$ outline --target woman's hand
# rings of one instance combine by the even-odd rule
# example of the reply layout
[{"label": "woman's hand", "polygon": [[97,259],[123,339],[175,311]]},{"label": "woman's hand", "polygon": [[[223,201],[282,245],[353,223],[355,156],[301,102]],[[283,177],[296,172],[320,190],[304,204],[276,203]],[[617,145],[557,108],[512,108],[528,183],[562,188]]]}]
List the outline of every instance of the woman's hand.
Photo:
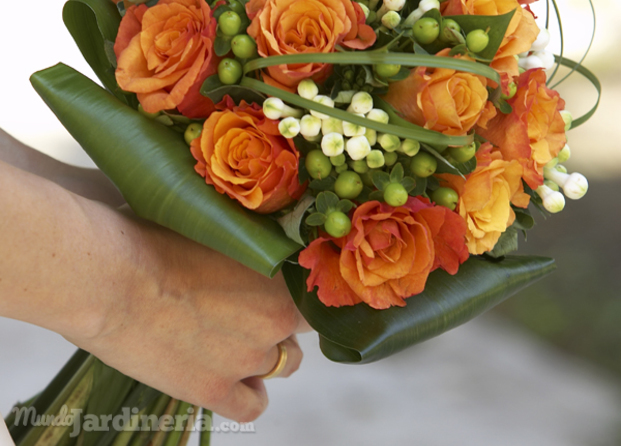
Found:
[{"label": "woman's hand", "polygon": [[124,297],[115,299],[107,306],[107,312],[99,333],[78,339],[67,337],[70,341],[89,351],[109,365],[139,380],[180,399],[212,410],[226,417],[241,421],[250,421],[259,416],[267,407],[267,394],[260,375],[269,373],[278,361],[278,343],[283,342],[289,355],[281,377],[288,377],[298,369],[303,355],[293,334],[310,329],[291,300],[281,273],[271,280],[227,257],[155,225],[141,224],[140,263],[135,273],[135,285]]},{"label": "woman's hand", "polygon": [[[287,377],[299,367],[302,355],[293,334],[310,329],[297,310],[280,275],[271,280],[214,251],[197,244],[171,231],[127,215],[100,203],[78,196],[39,176],[22,171],[0,161],[0,315],[28,322],[57,332],[118,370],[174,397],[212,410],[224,416],[240,421],[254,420],[267,406],[266,390],[259,376],[270,372],[278,360],[278,343],[283,342],[288,352],[288,361],[280,376]],[[0,138],[0,155],[16,148],[10,140]]]}]

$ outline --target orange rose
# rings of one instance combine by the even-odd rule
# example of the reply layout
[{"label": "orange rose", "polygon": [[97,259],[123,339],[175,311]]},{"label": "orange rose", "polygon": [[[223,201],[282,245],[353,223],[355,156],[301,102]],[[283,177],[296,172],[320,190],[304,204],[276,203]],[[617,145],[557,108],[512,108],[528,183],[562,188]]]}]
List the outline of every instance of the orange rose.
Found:
[{"label": "orange rose", "polygon": [[278,122],[265,118],[261,107],[256,104],[249,105],[243,101],[239,106],[235,106],[229,97],[217,107],[223,111],[213,112],[205,122],[201,136],[192,142],[191,151],[197,163],[194,169],[219,191],[238,201],[245,207],[259,213],[272,213],[285,207],[300,197],[304,190],[298,180],[298,169],[299,155],[292,141],[281,136],[278,130]]},{"label": "orange rose", "polygon": [[491,65],[495,69],[502,73],[508,73],[511,77],[519,74],[517,62],[513,56],[528,51],[538,35],[539,30],[532,13],[519,5],[525,1],[511,0],[449,0],[441,4],[442,15],[480,15],[493,16],[505,14],[517,9],[508,27],[504,37]]},{"label": "orange rose", "polygon": [[440,267],[452,274],[456,273],[459,265],[469,257],[464,243],[465,223],[458,215],[441,206],[434,206],[424,199],[410,198],[404,206],[396,208],[374,201],[363,203],[355,211],[352,218],[352,230],[348,236],[340,239],[318,238],[299,254],[299,265],[311,270],[307,283],[308,292],[318,285],[317,296],[327,306],[353,305],[362,301],[377,309],[383,309],[392,306],[405,306],[405,298],[422,292],[430,271]]},{"label": "orange rose", "polygon": [[530,198],[523,190],[521,179],[522,167],[517,161],[505,161],[499,152],[491,152],[492,146],[486,142],[477,153],[477,167],[474,172],[468,175],[466,181],[461,176],[446,174],[438,175],[444,185],[452,188],[459,194],[459,202],[456,210],[467,223],[467,232],[466,237],[468,250],[472,254],[480,254],[492,250],[501,235],[515,221],[515,214],[510,204],[524,208],[528,206]]},{"label": "orange rose", "polygon": [[[255,39],[259,55],[263,57],[304,53],[332,53],[338,44],[353,49],[365,49],[375,43],[376,35],[372,28],[364,23],[365,19],[363,11],[357,3],[350,0],[251,0],[246,6],[247,13],[252,22],[247,31],[249,35]],[[309,63],[274,66],[267,69],[270,76],[278,83],[287,87],[294,87],[303,79],[311,77],[317,80],[327,75],[330,65],[319,63]]]},{"label": "orange rose", "polygon": [[114,48],[117,59],[116,79],[121,89],[136,93],[145,111],[152,113],[164,110],[177,108],[182,114],[191,118],[205,118],[215,109],[212,101],[200,95],[199,90],[205,79],[209,76],[216,73],[218,61],[212,57],[213,42],[216,29],[216,21],[212,19],[211,10],[205,0],[160,0],[157,5],[150,8],[143,4],[129,7],[121,22]]},{"label": "orange rose", "polygon": [[564,109],[565,103],[558,93],[546,87],[546,74],[541,68],[522,73],[516,81],[518,87],[516,95],[508,102],[513,108],[512,112],[507,115],[501,114],[488,123],[487,129],[480,128],[476,132],[498,147],[505,160],[518,160],[523,166],[524,170],[523,177],[529,186],[534,189],[543,184],[543,167],[551,160],[556,157],[566,143],[565,126],[560,111]]},{"label": "orange rose", "polygon": [[[479,120],[487,121],[496,114],[496,109],[488,100],[487,82],[485,77],[450,69],[440,68],[431,69],[424,67],[418,67],[410,71],[409,77],[401,81],[391,83],[387,95],[383,98],[389,103],[409,121],[418,125],[449,135],[466,135]],[[439,57],[447,55],[448,49],[437,53]]]}]

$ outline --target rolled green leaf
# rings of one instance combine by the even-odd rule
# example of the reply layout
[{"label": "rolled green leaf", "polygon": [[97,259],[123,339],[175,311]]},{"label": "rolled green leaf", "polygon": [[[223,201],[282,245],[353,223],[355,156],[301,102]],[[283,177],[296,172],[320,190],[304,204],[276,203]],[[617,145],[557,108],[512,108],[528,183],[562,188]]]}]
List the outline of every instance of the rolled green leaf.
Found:
[{"label": "rolled green leaf", "polygon": [[320,346],[325,356],[334,361],[345,363],[369,363],[391,355],[408,347],[434,337],[460,325],[483,313],[529,285],[552,272],[555,267],[553,259],[540,257],[508,256],[501,260],[490,260],[480,257],[472,257],[461,266],[457,274],[452,276],[441,270],[436,270],[430,275],[424,292],[406,299],[406,307],[393,307],[383,310],[376,310],[365,304],[338,308],[325,306],[318,298],[315,292],[307,292],[306,281],[309,271],[299,266],[287,263],[282,268],[289,289],[299,309],[309,323],[320,334]]},{"label": "rolled green leaf", "polygon": [[62,63],[32,75],[31,81],[35,89],[67,129],[94,161],[119,189],[136,214],[177,232],[197,242],[210,247],[269,277],[273,277],[284,260],[302,247],[288,238],[280,226],[270,218],[246,210],[228,197],[219,193],[194,171],[195,161],[181,135],[147,118],[119,101],[89,79]]}]

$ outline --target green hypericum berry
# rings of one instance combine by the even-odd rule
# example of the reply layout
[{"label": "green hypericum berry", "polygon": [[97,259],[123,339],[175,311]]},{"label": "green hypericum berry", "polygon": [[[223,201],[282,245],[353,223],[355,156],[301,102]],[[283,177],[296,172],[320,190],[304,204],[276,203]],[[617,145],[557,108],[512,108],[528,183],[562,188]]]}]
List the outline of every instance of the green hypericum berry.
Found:
[{"label": "green hypericum berry", "polygon": [[507,100],[513,98],[517,92],[517,85],[515,82],[511,82],[509,85],[509,93],[508,95],[502,94],[501,97],[502,99]]},{"label": "green hypericum berry", "polygon": [[230,1],[229,2],[229,7],[241,17],[241,16],[245,14],[245,9],[244,5],[241,2],[234,0]]},{"label": "green hypericum berry", "polygon": [[340,154],[335,156],[331,156],[330,159],[331,164],[336,167],[343,165],[346,161],[346,158],[344,152]]},{"label": "green hypericum berry", "polygon": [[312,150],[307,154],[305,161],[305,166],[310,176],[315,179],[322,179],[328,177],[330,174],[332,169],[332,165],[329,158],[320,150]]},{"label": "green hypericum berry", "polygon": [[352,162],[351,165],[352,169],[356,172],[360,174],[363,174],[369,170],[369,168],[365,159],[360,159],[362,160],[357,160]]},{"label": "green hypericum berry", "polygon": [[348,216],[342,212],[338,211],[333,211],[328,215],[324,224],[324,227],[327,233],[333,237],[338,238],[348,235],[351,230],[351,222]]},{"label": "green hypericum berry", "polygon": [[347,199],[355,199],[363,191],[363,183],[361,177],[355,172],[347,170],[339,174],[334,185],[334,191],[340,198]]},{"label": "green hypericum berry", "polygon": [[374,66],[374,68],[377,75],[384,78],[389,78],[398,74],[401,68],[401,65],[393,64],[378,64]]},{"label": "green hypericum berry", "polygon": [[489,42],[489,36],[484,30],[480,29],[476,29],[468,33],[466,37],[466,44],[469,50],[475,53],[483,51],[487,46]]},{"label": "green hypericum berry", "polygon": [[368,167],[373,169],[382,167],[385,163],[384,155],[383,151],[379,150],[371,150],[369,154],[367,155],[366,160]]},{"label": "green hypericum berry", "polygon": [[468,161],[475,155],[476,151],[476,143],[471,144],[466,146],[457,147],[453,147],[449,148],[449,153],[451,157],[459,163],[463,163]]},{"label": "green hypericum berry", "polygon": [[242,68],[241,64],[237,60],[229,58],[225,58],[218,64],[218,72],[219,80],[224,84],[229,85],[236,84],[242,76]]},{"label": "green hypericum berry", "polygon": [[455,37],[455,33],[459,34],[461,32],[461,28],[459,24],[455,21],[451,19],[443,19],[442,24],[442,29],[439,37],[441,41],[451,43],[457,42],[459,40]]},{"label": "green hypericum berry", "polygon": [[241,26],[241,20],[240,15],[233,11],[226,11],[219,16],[218,22],[218,26],[222,33],[226,36],[232,37],[239,33]]},{"label": "green hypericum berry", "polygon": [[456,208],[459,198],[458,194],[451,188],[445,187],[441,187],[431,192],[430,197],[432,201],[438,205],[440,205],[452,210]]},{"label": "green hypericum berry", "polygon": [[394,165],[397,162],[398,156],[397,152],[386,152],[388,153],[384,153],[384,155],[385,165],[390,166]]},{"label": "green hypericum berry", "polygon": [[253,39],[249,36],[245,34],[238,34],[232,39],[231,44],[231,48],[235,56],[244,59],[252,57],[256,54],[256,44]]},{"label": "green hypericum berry", "polygon": [[402,206],[407,202],[408,198],[408,194],[404,186],[399,183],[391,183],[385,188],[384,193],[384,201],[391,206],[396,207]]},{"label": "green hypericum berry", "polygon": [[418,20],[413,26],[413,33],[415,38],[419,43],[424,44],[429,44],[433,42],[438,38],[440,31],[440,27],[438,21],[430,17],[425,17]]},{"label": "green hypericum berry", "polygon": [[437,160],[433,156],[426,152],[420,152],[412,158],[411,166],[410,166],[412,173],[418,177],[425,178],[431,175],[436,171],[437,167]]},{"label": "green hypericum berry", "polygon": [[348,165],[345,163],[339,166],[335,166],[335,171],[338,175],[339,174],[348,170]]},{"label": "green hypericum berry", "polygon": [[202,125],[198,123],[191,123],[186,129],[184,133],[184,138],[187,144],[190,145],[192,141],[201,135],[202,131]]}]

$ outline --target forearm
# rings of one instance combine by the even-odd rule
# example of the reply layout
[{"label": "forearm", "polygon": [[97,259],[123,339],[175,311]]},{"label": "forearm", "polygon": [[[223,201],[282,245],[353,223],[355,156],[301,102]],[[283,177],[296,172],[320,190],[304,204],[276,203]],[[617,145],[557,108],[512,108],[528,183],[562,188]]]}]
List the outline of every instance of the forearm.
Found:
[{"label": "forearm", "polygon": [[0,128],[0,160],[20,169],[49,180],[72,192],[87,198],[105,203],[116,208],[123,204],[124,200],[121,194],[105,175],[100,170],[76,167],[63,163],[21,143],[5,132]]},{"label": "forearm", "polygon": [[0,273],[0,315],[32,323],[71,337],[96,335],[104,322],[106,313],[112,302],[102,296],[126,296],[130,287],[135,286],[137,270],[141,232],[134,221],[100,204],[75,195],[51,182],[0,162]]}]

